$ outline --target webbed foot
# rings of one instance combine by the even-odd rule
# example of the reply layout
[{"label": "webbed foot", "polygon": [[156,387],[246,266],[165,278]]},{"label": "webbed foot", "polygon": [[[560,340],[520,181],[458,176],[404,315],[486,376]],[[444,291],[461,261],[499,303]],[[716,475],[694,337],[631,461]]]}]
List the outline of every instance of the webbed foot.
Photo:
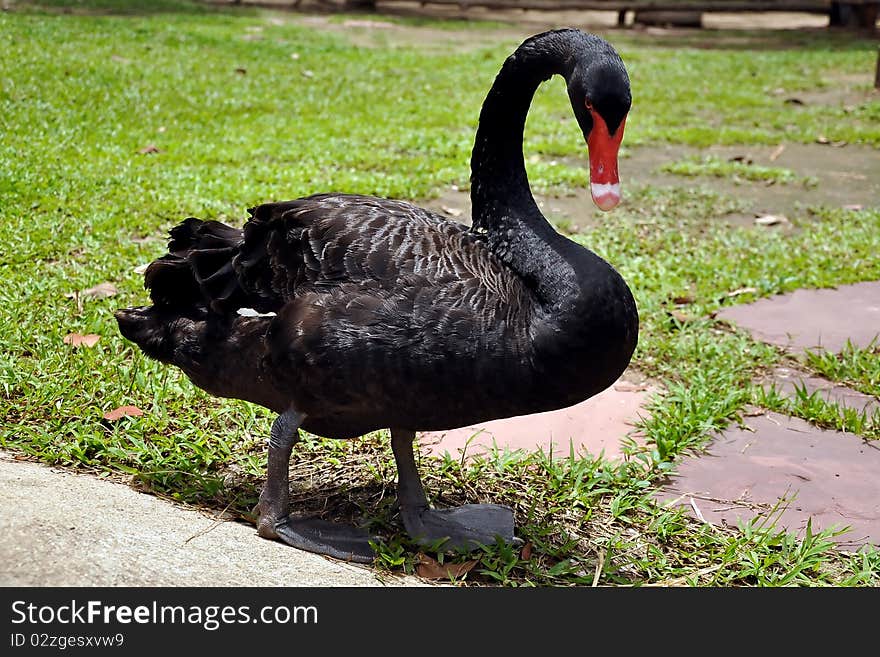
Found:
[{"label": "webbed foot", "polygon": [[434,545],[446,539],[442,544],[442,548],[456,550],[472,550],[482,545],[492,545],[499,539],[506,543],[515,545],[522,542],[514,534],[514,517],[513,510],[505,506],[493,504],[470,504],[462,506],[444,509],[431,509],[426,507],[419,509],[400,509],[404,525],[411,537],[422,545]]},{"label": "webbed foot", "polygon": [[369,543],[371,536],[365,531],[356,527],[331,522],[316,518],[295,518],[288,516],[275,523],[269,531],[263,530],[259,533],[266,538],[273,538],[293,547],[315,553],[322,554],[346,561],[361,563],[371,563],[376,556]]},{"label": "webbed foot", "polygon": [[430,509],[418,474],[413,452],[414,431],[391,429],[392,448],[398,471],[398,497],[403,523],[409,535],[422,546],[435,545],[444,540],[442,548],[458,550],[472,550],[482,545],[493,545],[498,538],[509,544],[517,545],[522,541],[514,536],[514,512],[509,507],[493,504],[471,504],[445,509]]}]

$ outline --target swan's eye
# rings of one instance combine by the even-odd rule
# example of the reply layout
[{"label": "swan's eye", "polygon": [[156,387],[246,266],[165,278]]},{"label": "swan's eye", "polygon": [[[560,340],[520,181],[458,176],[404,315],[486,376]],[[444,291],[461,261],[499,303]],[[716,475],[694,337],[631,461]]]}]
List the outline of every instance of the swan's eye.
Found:
[{"label": "swan's eye", "polygon": [[593,106],[591,101],[589,100],[585,100],[585,106],[588,111],[592,112],[593,110]]}]

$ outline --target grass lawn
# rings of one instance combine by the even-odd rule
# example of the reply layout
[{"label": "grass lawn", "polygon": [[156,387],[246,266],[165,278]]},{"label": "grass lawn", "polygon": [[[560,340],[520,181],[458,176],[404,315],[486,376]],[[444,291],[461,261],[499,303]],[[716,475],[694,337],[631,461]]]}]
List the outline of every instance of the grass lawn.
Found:
[{"label": "grass lawn", "polygon": [[[126,478],[144,491],[247,518],[264,476],[269,412],[242,402],[214,399],[194,388],[178,371],[149,361],[117,334],[113,309],[147,302],[138,268],[163,252],[167,228],[188,215],[242,224],[247,206],[331,189],[419,200],[451,185],[467,187],[470,151],[480,105],[502,61],[518,42],[504,26],[441,26],[462,48],[392,43],[377,48],[354,42],[345,32],[302,24],[301,16],[246,9],[221,11],[177,0],[164,0],[143,14],[132,1],[14,3],[0,18],[0,216],[5,237],[0,248],[0,446],[40,460]],[[487,501],[515,506],[519,535],[531,543],[530,554],[501,547],[486,548],[467,581],[511,585],[621,584],[779,585],[879,585],[880,552],[845,553],[834,548],[828,531],[797,540],[767,522],[738,531],[712,527],[653,504],[651,493],[681,454],[704,444],[711,430],[729,425],[752,403],[878,439],[880,418],[853,414],[814,397],[780,398],[752,383],[785,357],[710,318],[720,306],[800,288],[880,279],[880,208],[811,207],[789,218],[797,229],[785,232],[712,224],[712,216],[738,202],[702,186],[686,191],[648,185],[633,191],[622,208],[574,236],[619,268],[635,293],[643,324],[633,366],[665,386],[643,428],[650,442],[619,465],[592,458],[549,459],[546,454],[497,454],[471,464],[422,458],[421,468],[429,494],[440,504]],[[626,32],[611,35],[629,68],[635,101],[627,126],[627,148],[665,142],[682,145],[812,143],[817,136],[880,149],[880,101],[867,95],[877,43],[849,36],[793,34],[753,48],[651,40]],[[377,567],[412,571],[418,550],[408,543],[392,509],[394,472],[387,436],[380,433],[359,441],[333,442],[309,436],[292,460],[293,503],[343,521],[366,516],[383,539]],[[555,192],[586,184],[583,143],[559,78],[540,89],[527,124],[526,149],[534,188]],[[801,366],[877,395],[877,350],[852,349],[837,357],[810,357]],[[688,175],[747,176],[747,168],[703,158],[669,165]],[[783,104],[775,90],[806,96],[833,93],[836,80],[858,99],[849,104]],[[110,423],[101,414],[124,404],[137,405],[145,415]],[[785,168],[755,173],[759,180],[801,183]],[[62,340],[70,333],[99,335],[95,346],[75,348]],[[683,294],[691,298],[688,322],[668,313]],[[106,281],[119,291],[110,297],[84,292]],[[431,20],[402,21],[409,30],[432,27]],[[728,292],[749,287],[757,292],[731,299]]]}]

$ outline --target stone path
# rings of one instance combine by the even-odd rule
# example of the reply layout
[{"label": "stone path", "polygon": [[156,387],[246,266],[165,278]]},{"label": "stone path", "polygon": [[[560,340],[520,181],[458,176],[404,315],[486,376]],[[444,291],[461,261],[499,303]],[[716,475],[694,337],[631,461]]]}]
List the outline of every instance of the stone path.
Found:
[{"label": "stone path", "polygon": [[796,353],[820,348],[836,353],[845,347],[847,339],[860,348],[867,348],[880,335],[880,280],[841,286],[835,289],[801,289],[792,293],[759,300],[753,303],[724,309],[717,314],[718,318],[728,320],[749,331],[755,339],[779,346]]},{"label": "stone path", "polygon": [[558,458],[568,458],[572,446],[577,455],[587,453],[597,457],[600,453],[610,459],[621,459],[622,438],[629,436],[638,443],[641,437],[633,429],[641,414],[646,416],[645,406],[650,397],[658,388],[646,383],[634,383],[623,378],[603,392],[577,405],[555,411],[503,419],[443,432],[433,432],[420,435],[420,442],[424,450],[438,456],[447,453],[454,458],[460,459],[463,449],[467,455],[483,454],[495,444],[500,449],[522,449],[531,451],[539,449]]},{"label": "stone path", "polygon": [[724,523],[734,526],[760,515],[767,516],[782,497],[783,501],[775,517],[779,525],[803,535],[808,518],[812,518],[812,531],[850,525],[851,530],[837,539],[845,547],[856,547],[867,542],[880,546],[880,445],[849,434],[818,429],[806,421],[773,413],[745,418],[745,427],[732,426],[715,438],[706,455],[685,459],[677,468],[678,476],[660,494],[660,500],[684,505],[694,515],[716,524]]},{"label": "stone path", "polygon": [[15,461],[10,454],[0,451],[0,586],[350,586],[421,585],[421,579],[378,574],[371,569],[326,558],[259,538],[252,526],[236,522],[219,522],[207,515],[133,490],[128,486],[25,461]]},{"label": "stone path", "polygon": [[[658,496],[661,500],[685,506],[692,515],[713,523],[736,524],[767,513],[783,499],[777,525],[802,534],[810,517],[813,531],[847,525],[852,528],[836,540],[844,546],[854,548],[867,543],[880,546],[880,443],[846,433],[822,430],[804,420],[759,411],[759,415],[745,418],[743,427],[731,426],[712,440],[705,455],[683,459],[677,466],[677,474]],[[820,290],[801,290],[720,311],[719,316],[750,332],[754,338],[780,347],[795,355],[820,347],[837,353],[849,341],[863,349],[874,343],[880,328],[880,282],[868,282]],[[880,400],[831,381],[789,368],[778,368],[763,382],[774,385],[782,394],[793,395],[799,386],[835,404],[870,414],[880,409]]]}]

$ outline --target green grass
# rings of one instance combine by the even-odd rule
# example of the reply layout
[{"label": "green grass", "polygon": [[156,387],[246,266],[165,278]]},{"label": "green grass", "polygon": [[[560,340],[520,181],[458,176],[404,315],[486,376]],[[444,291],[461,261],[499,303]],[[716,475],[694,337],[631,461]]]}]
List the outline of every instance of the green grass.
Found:
[{"label": "green grass", "polygon": [[[247,206],[332,189],[420,200],[451,184],[467,187],[470,150],[481,101],[503,59],[516,44],[497,30],[467,27],[468,50],[353,46],[343,34],[295,24],[295,15],[215,9],[167,0],[154,12],[137,12],[138,2],[71,2],[43,9],[22,5],[0,17],[0,218],[5,234],[0,249],[0,445],[43,461],[119,475],[158,495],[248,516],[264,474],[269,412],[245,403],[215,399],[195,389],[178,371],[150,362],[117,334],[112,309],[146,302],[140,275],[133,270],[162,253],[166,229],[187,215],[241,223]],[[804,287],[822,287],[880,278],[880,210],[844,211],[825,207],[789,217],[798,229],[787,233],[715,225],[709,220],[738,202],[707,190],[671,190],[647,186],[633,191],[624,207],[574,235],[620,269],[638,298],[643,328],[634,366],[665,385],[644,425],[648,447],[631,446],[629,461],[618,465],[593,457],[495,453],[466,466],[458,460],[423,459],[421,467],[429,493],[438,504],[491,501],[514,506],[521,536],[531,544],[530,556],[501,546],[486,549],[467,580],[508,585],[626,584],[781,585],[877,585],[880,556],[874,549],[855,555],[834,549],[829,531],[793,539],[769,521],[747,524],[742,531],[711,527],[653,502],[652,493],[681,457],[756,403],[876,437],[877,419],[845,417],[823,401],[764,397],[752,380],[784,357],[710,317],[727,304]],[[773,50],[708,50],[620,37],[637,98],[626,129],[629,146],[664,141],[683,144],[811,142],[818,131],[830,138],[880,146],[880,110],[875,99],[851,107],[790,107],[768,90],[821,91],[836,74],[853,76],[872,69],[876,45],[855,39],[843,46],[832,36]],[[382,433],[343,443],[307,437],[292,464],[294,502],[304,510],[350,520],[365,516],[382,540],[379,567],[412,571],[417,550],[404,536],[392,508],[394,472],[387,436]],[[527,125],[526,151],[555,156],[583,156],[584,148],[559,79],[541,88]],[[869,350],[850,350],[837,358],[815,357],[807,367],[876,395],[876,359]],[[585,166],[526,158],[535,188],[563,190],[586,183]],[[119,295],[102,299],[66,297],[107,280],[118,286]],[[146,415],[107,424],[101,414],[124,403],[138,405]],[[100,334],[96,347],[74,349],[61,341],[68,332]],[[683,293],[693,298],[683,322],[668,313]],[[757,292],[731,299],[728,293],[746,286]],[[159,153],[138,152],[152,143]]]},{"label": "green grass", "polygon": [[880,343],[876,340],[865,349],[855,347],[849,340],[843,350],[838,353],[826,352],[807,352],[807,359],[810,368],[831,379],[845,382],[852,387],[867,394],[880,397]]},{"label": "green grass", "polygon": [[659,170],[677,175],[691,177],[700,176],[729,177],[735,181],[742,180],[772,184],[779,183],[783,184],[796,183],[807,185],[816,185],[816,180],[799,176],[789,169],[777,167],[769,167],[736,160],[726,160],[713,156],[693,156],[681,160],[670,162],[661,166]]}]

